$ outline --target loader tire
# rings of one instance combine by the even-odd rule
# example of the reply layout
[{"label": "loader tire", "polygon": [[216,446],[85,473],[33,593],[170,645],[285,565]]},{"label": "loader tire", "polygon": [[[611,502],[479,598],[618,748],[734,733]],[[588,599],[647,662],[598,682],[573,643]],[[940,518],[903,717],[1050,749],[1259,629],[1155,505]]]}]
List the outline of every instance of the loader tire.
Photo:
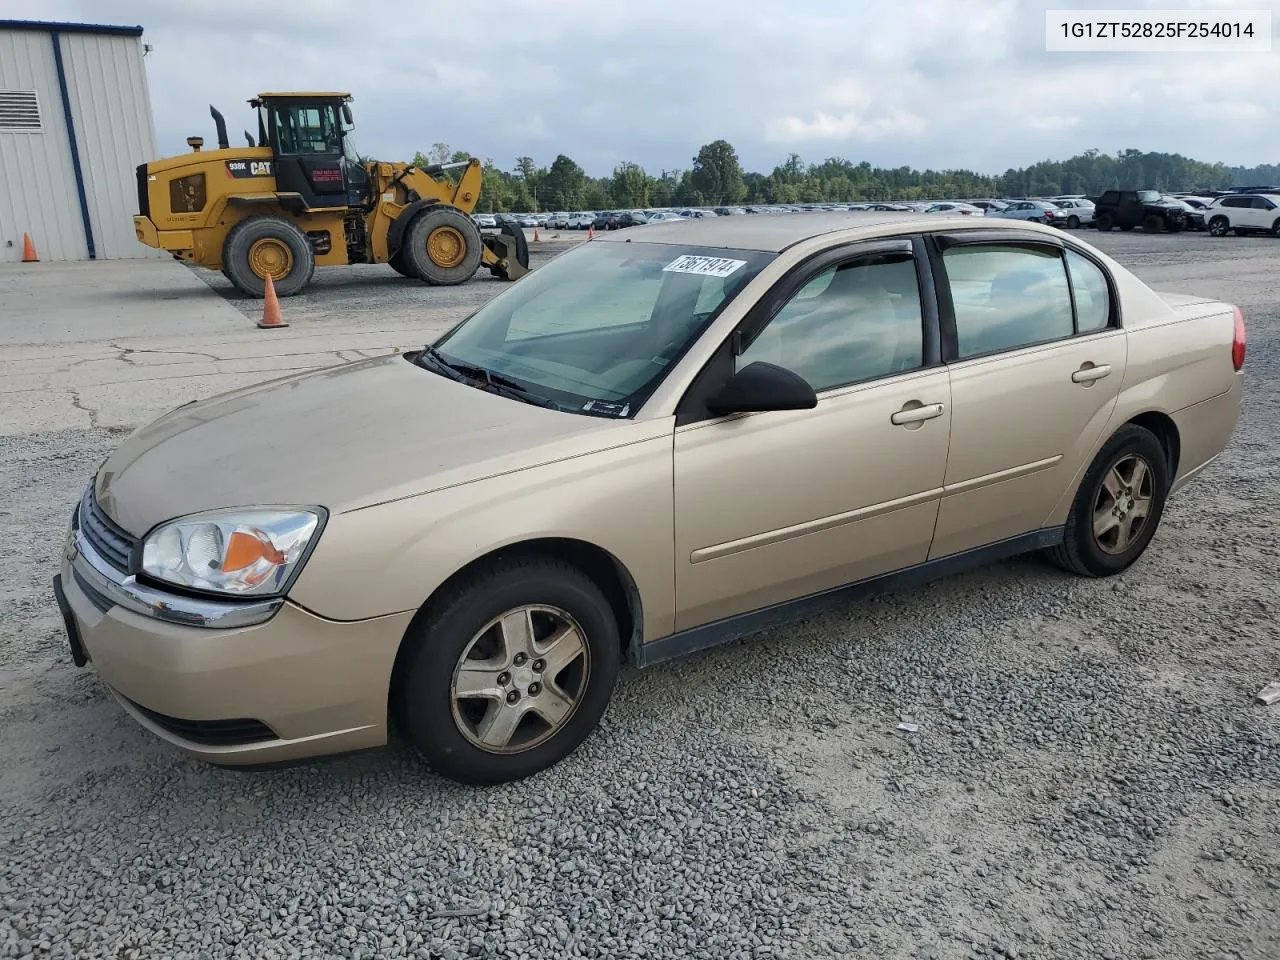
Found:
[{"label": "loader tire", "polygon": [[440,204],[428,208],[416,215],[408,227],[401,251],[408,264],[415,268],[421,279],[432,285],[456,285],[467,281],[476,273],[482,258],[482,241],[479,229],[469,217],[454,207]]},{"label": "loader tire", "polygon": [[[501,233],[512,238],[516,260],[523,268],[528,269],[529,259],[529,252],[527,240],[523,231],[520,227],[505,223],[501,227]],[[504,268],[493,265],[490,269],[491,275],[500,279],[509,280],[508,271]]]},{"label": "loader tire", "polygon": [[411,279],[419,279],[418,275],[410,263],[407,262],[403,249],[401,249],[388,260],[389,265],[398,273],[402,276]]},{"label": "loader tire", "polygon": [[264,215],[247,218],[235,225],[228,234],[223,247],[224,273],[237,289],[251,297],[263,298],[265,294],[265,276],[270,273],[276,295],[282,297],[296,295],[310,282],[315,268],[314,250],[306,235],[292,223],[274,216]]}]

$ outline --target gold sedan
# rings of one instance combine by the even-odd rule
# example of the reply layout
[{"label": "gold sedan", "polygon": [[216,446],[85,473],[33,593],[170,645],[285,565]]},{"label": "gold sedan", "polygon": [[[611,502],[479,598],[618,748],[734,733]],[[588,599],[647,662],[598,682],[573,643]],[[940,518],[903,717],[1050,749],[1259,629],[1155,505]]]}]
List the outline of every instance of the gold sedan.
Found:
[{"label": "gold sedan", "polygon": [[1238,419],[1246,336],[1239,309],[1207,298],[1157,293],[1091,245],[1046,226],[965,218],[843,213],[718,218],[638,227],[582,244],[514,285],[424,349],[287,377],[179,408],[133,434],[104,462],[76,508],[55,588],[77,664],[90,663],[137,722],[184,751],[219,764],[263,763],[381,745],[395,725],[440,773],[467,783],[496,783],[529,775],[569,755],[601,720],[623,661],[641,667],[723,642],[823,607],[1030,550],[1081,576],[1117,575],[1137,560],[1154,537],[1166,501],[1225,449]]}]

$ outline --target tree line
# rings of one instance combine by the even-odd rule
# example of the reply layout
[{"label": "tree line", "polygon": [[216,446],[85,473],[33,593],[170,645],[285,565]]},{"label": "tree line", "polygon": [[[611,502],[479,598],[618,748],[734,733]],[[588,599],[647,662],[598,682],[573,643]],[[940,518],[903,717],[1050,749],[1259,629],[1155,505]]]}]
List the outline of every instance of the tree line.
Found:
[{"label": "tree line", "polygon": [[[689,168],[651,173],[638,164],[623,161],[608,177],[593,177],[567,155],[559,154],[549,166],[539,166],[532,157],[518,157],[514,169],[502,170],[491,160],[485,160],[479,212],[597,210],[666,207],[911,200],[1050,195],[1081,193],[1094,196],[1110,188],[1145,188],[1169,191],[1192,191],[1280,183],[1280,165],[1269,164],[1248,168],[1194,160],[1181,155],[1128,149],[1109,155],[1092,148],[1063,161],[1047,160],[992,176],[968,170],[920,170],[910,167],[883,168],[836,157],[811,164],[794,153],[768,173],[744,171],[733,146],[722,138],[701,147]],[[471,154],[437,142],[427,153],[414,156],[416,164],[441,163],[470,158]]]}]

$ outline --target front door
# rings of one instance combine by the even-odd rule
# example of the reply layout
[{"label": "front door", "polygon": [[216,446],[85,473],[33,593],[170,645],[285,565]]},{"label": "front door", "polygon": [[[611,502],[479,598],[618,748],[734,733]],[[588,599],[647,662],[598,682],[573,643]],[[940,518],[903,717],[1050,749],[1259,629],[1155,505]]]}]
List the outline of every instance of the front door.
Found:
[{"label": "front door", "polygon": [[931,558],[949,555],[1040,529],[1063,496],[1071,494],[1114,409],[1125,370],[1127,340],[1114,321],[1114,294],[1102,269],[1090,259],[1054,245],[963,241],[942,250],[939,283],[951,377],[952,417],[950,454]]},{"label": "front door", "polygon": [[792,292],[771,302],[772,320],[757,314],[744,321],[745,348],[732,361],[737,370],[757,360],[781,365],[804,377],[818,392],[817,408],[698,419],[678,426],[674,440],[674,475],[677,617],[678,631],[924,561],[932,538],[946,465],[951,409],[947,371],[936,362],[936,337],[928,334],[937,310],[929,303],[923,311],[915,254],[909,241],[846,250],[785,281]]}]

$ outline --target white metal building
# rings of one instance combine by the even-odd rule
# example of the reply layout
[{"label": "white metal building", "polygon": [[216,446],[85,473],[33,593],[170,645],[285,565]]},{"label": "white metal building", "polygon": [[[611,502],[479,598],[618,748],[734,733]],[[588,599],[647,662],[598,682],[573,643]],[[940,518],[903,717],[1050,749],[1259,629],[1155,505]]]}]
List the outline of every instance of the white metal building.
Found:
[{"label": "white metal building", "polygon": [[0,262],[22,260],[24,232],[30,234],[40,261],[161,257],[165,255],[137,242],[131,217],[137,212],[136,166],[155,157],[155,139],[140,27],[0,20]]}]

